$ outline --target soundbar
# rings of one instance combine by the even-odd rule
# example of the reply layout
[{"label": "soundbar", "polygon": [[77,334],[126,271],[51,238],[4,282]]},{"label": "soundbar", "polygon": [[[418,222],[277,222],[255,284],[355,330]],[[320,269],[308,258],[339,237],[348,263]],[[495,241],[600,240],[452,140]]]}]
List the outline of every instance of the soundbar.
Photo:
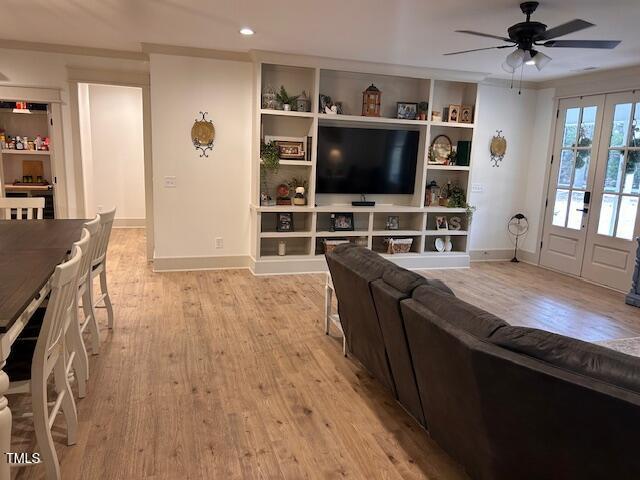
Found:
[{"label": "soundbar", "polygon": [[362,201],[352,201],[352,206],[372,207],[375,206],[376,201],[366,201],[360,200]]}]

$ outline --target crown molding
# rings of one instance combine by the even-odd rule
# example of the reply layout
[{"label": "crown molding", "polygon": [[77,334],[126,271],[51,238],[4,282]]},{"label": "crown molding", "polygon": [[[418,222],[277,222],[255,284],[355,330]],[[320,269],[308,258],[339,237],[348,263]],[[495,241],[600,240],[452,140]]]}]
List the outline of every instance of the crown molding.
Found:
[{"label": "crown molding", "polygon": [[69,81],[80,83],[105,83],[117,85],[134,86],[150,86],[150,75],[148,71],[132,71],[114,70],[98,69],[82,68],[70,66],[67,69],[67,76]]},{"label": "crown molding", "polygon": [[150,43],[141,43],[142,51],[146,54],[158,54],[178,56],[194,57],[245,62],[251,62],[251,57],[249,52],[241,51],[231,51],[202,48]]},{"label": "crown molding", "polygon": [[37,51],[51,53],[111,58],[142,61],[148,61],[148,55],[142,52],[116,50],[88,47],[58,44],[0,39],[0,48],[8,49]]}]

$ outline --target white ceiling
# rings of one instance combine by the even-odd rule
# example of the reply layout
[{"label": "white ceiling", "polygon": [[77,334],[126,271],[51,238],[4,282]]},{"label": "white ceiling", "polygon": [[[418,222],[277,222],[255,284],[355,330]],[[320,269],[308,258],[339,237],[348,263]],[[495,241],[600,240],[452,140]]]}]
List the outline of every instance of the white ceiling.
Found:
[{"label": "white ceiling", "polygon": [[[483,72],[505,77],[500,66],[508,50],[486,51],[451,57],[441,56],[445,52],[497,45],[501,42],[455,33],[455,29],[469,29],[505,36],[507,27],[524,19],[516,0],[234,0],[2,0],[3,22],[1,35],[4,39],[139,51],[141,42],[230,50],[267,50],[409,65]],[[564,37],[568,39],[603,39],[622,40],[622,44],[612,51],[568,49],[542,49],[554,59],[541,73],[531,66],[525,69],[525,80],[536,81],[574,74],[586,67],[611,68],[640,64],[640,0],[543,0],[533,18],[551,27],[575,18],[591,21],[596,27]],[[253,37],[242,37],[237,30],[246,25],[257,31]]]}]

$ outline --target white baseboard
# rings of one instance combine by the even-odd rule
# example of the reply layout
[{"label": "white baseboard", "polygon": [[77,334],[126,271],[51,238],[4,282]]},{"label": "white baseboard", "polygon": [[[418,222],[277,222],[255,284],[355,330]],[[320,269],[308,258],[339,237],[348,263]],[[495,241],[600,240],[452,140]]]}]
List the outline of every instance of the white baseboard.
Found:
[{"label": "white baseboard", "polygon": [[146,225],[146,218],[114,218],[113,228],[144,228]]},{"label": "white baseboard", "polygon": [[[514,249],[483,249],[481,250],[473,250],[469,251],[471,262],[496,261],[508,261],[512,259],[514,254]],[[526,263],[537,265],[538,261],[537,253],[524,250],[518,250],[518,259]]]},{"label": "white baseboard", "polygon": [[202,257],[198,256],[188,257],[155,257],[153,261],[153,272],[183,271],[210,270],[233,269],[245,269],[249,268],[251,259],[249,255],[232,255],[228,256],[214,256]]}]

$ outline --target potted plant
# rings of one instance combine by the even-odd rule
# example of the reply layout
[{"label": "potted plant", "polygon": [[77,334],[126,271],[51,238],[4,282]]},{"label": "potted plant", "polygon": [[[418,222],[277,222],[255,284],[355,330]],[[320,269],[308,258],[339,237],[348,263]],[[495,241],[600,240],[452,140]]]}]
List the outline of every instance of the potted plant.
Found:
[{"label": "potted plant", "polygon": [[472,218],[475,211],[476,207],[471,205],[467,203],[466,199],[466,195],[464,189],[457,185],[451,185],[448,189],[448,202],[447,207],[452,208],[465,208],[468,220],[469,225],[471,224]]},{"label": "potted plant", "polygon": [[261,141],[260,154],[261,161],[260,170],[260,174],[262,183],[261,202],[262,205],[269,205],[273,203],[273,200],[268,192],[268,174],[277,172],[279,168],[279,149],[277,145],[273,140],[267,143]]},{"label": "potted plant", "polygon": [[424,101],[418,103],[418,110],[419,120],[426,120],[427,116],[428,108],[428,102]]},{"label": "potted plant", "polygon": [[290,111],[292,106],[296,101],[299,96],[290,97],[287,92],[283,85],[281,85],[280,91],[277,93],[276,98],[278,102],[282,105],[284,111]]}]

